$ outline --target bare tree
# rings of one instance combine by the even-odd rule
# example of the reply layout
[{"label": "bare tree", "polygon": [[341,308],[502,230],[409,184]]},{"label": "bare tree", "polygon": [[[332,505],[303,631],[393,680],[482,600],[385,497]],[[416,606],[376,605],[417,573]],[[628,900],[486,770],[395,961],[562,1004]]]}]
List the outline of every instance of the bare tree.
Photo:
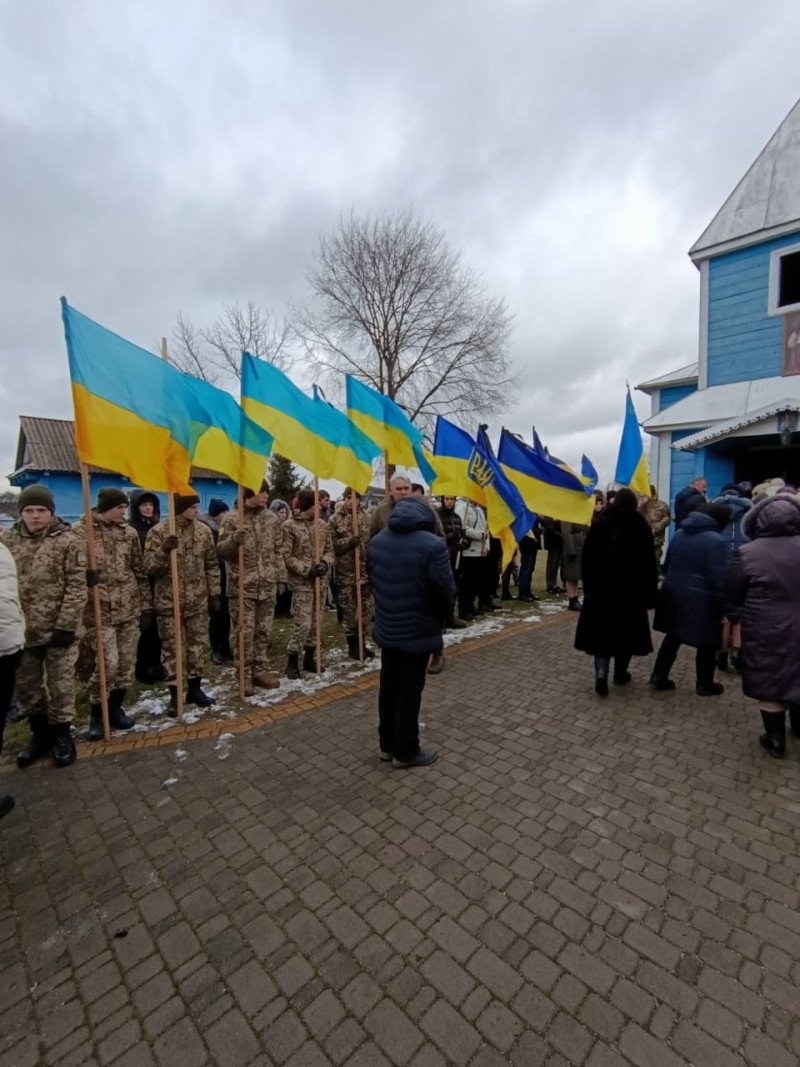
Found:
[{"label": "bare tree", "polygon": [[463,419],[499,409],[507,399],[511,384],[506,351],[512,321],[504,301],[489,297],[481,280],[448,245],[443,232],[411,209],[364,219],[353,215],[340,219],[332,234],[322,237],[309,280],[315,298],[307,308],[294,309],[296,331],[313,361],[332,376],[347,371],[393,399],[428,433],[437,414]]},{"label": "bare tree", "polygon": [[207,327],[197,328],[183,315],[179,314],[173,333],[172,361],[179,369],[214,384],[231,375],[239,377],[241,372],[241,352],[245,350],[285,371],[292,362],[288,347],[291,326],[285,321],[280,323],[270,311],[250,301],[243,307],[236,302],[223,305],[222,313]]}]

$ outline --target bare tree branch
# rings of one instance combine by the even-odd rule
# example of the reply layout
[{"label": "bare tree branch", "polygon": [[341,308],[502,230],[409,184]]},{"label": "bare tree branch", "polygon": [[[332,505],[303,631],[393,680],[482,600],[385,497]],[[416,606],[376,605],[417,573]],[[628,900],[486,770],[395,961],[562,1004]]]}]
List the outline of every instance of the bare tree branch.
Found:
[{"label": "bare tree branch", "polygon": [[220,315],[208,326],[197,329],[180,313],[173,331],[173,361],[181,370],[214,384],[232,376],[239,378],[241,373],[241,352],[245,350],[285,371],[293,363],[289,345],[293,333],[287,320],[280,321],[269,311],[250,300],[244,308],[236,302],[225,304]]},{"label": "bare tree branch", "polygon": [[328,378],[349,372],[400,403],[425,431],[429,431],[437,413],[464,420],[495,411],[507,401],[512,384],[506,354],[512,319],[503,301],[489,298],[480,279],[447,244],[443,232],[409,209],[372,218],[352,216],[340,219],[332,234],[323,236],[308,280],[314,296],[310,305],[293,309],[294,329],[312,363]]}]

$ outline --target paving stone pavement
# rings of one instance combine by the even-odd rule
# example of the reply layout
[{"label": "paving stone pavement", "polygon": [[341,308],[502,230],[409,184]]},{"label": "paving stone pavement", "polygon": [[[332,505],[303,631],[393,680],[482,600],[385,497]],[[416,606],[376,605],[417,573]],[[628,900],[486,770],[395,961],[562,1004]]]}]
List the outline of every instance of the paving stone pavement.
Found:
[{"label": "paving stone pavement", "polygon": [[689,654],[681,655],[675,694],[652,693],[645,685],[650,663],[636,660],[634,683],[602,700],[592,692],[590,660],[571,650],[574,618],[566,617],[457,657],[426,688],[423,710],[426,740],[442,745],[440,762],[431,768],[399,772],[377,761],[374,689],[233,738],[189,741],[182,761],[171,746],[80,762],[67,770],[36,769],[0,776],[17,797],[18,807],[0,826],[0,1067],[94,1064],[173,1067],[260,1065],[375,1067],[632,1066],[787,1067],[800,1063],[800,741],[782,763],[758,750],[756,713],[733,683],[723,699],[694,697]]}]

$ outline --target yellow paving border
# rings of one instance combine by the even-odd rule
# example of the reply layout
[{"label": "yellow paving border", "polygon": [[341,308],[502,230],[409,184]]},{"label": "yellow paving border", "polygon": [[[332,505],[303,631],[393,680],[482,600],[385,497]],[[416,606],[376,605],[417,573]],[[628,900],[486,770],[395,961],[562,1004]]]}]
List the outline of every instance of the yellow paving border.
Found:
[{"label": "yellow paving border", "polygon": [[[381,671],[376,670],[370,674],[360,677],[356,681],[332,683],[327,689],[308,695],[296,695],[265,707],[252,708],[244,713],[238,713],[235,720],[219,720],[211,719],[190,724],[177,723],[156,733],[128,735],[113,738],[107,742],[80,742],[78,748],[81,760],[187,742],[197,739],[214,737],[224,733],[233,734],[244,733],[287,718],[292,717],[377,687]],[[505,640],[569,618],[568,612],[564,610],[533,621],[514,623],[497,632],[466,640],[445,651],[448,659],[489,647]],[[13,762],[0,765],[0,774],[18,769]],[[41,761],[33,766],[50,766]]]}]

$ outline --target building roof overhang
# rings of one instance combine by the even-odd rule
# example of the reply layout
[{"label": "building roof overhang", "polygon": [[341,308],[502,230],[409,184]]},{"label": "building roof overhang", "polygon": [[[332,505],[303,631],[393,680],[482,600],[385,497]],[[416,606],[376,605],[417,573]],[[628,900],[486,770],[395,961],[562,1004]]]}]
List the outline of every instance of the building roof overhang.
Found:
[{"label": "building roof overhang", "polygon": [[749,418],[751,414],[787,403],[800,403],[800,376],[785,376],[729,383],[696,391],[643,422],[642,428],[652,435],[674,430],[684,430],[689,427],[697,431],[732,420]]},{"label": "building roof overhang", "polygon": [[661,376],[642,383],[636,386],[636,390],[649,394],[663,388],[683,384],[691,384],[698,381],[699,369],[699,363],[695,362]]},{"label": "building roof overhang", "polygon": [[[740,435],[742,431],[779,418],[785,413],[796,415],[800,412],[800,397],[785,397],[779,401],[726,421],[718,423],[699,432],[676,442],[671,446],[674,450],[693,451],[724,439]],[[768,433],[779,433],[781,428],[776,423],[762,428]]]}]

